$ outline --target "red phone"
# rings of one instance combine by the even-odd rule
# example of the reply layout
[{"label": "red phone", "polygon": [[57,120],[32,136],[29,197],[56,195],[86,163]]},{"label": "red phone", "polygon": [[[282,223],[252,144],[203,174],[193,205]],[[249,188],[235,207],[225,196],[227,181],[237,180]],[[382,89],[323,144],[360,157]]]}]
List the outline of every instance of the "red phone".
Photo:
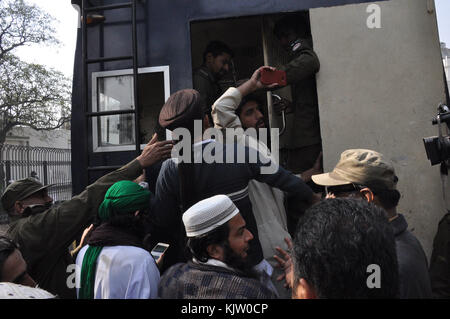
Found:
[{"label": "red phone", "polygon": [[261,76],[260,81],[265,85],[269,85],[274,83],[278,83],[281,86],[285,86],[287,85],[286,78],[286,72],[282,70],[276,70],[272,71],[271,69],[265,68],[261,70],[260,74]]}]

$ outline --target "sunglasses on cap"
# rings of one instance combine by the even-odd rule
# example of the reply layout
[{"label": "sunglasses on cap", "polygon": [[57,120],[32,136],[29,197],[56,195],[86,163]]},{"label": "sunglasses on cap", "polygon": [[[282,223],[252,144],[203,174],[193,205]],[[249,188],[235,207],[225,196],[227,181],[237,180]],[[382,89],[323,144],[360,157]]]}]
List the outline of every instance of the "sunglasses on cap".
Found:
[{"label": "sunglasses on cap", "polygon": [[358,192],[363,189],[367,187],[366,186],[353,183],[349,184],[336,186],[329,186],[325,187],[326,196],[327,195],[332,194],[337,197],[344,197],[348,194],[351,193]]}]

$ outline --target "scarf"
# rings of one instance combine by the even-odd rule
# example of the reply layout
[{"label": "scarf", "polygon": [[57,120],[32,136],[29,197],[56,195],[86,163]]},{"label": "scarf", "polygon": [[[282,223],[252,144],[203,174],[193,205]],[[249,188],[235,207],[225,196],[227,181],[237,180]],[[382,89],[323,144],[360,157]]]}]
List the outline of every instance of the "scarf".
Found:
[{"label": "scarf", "polygon": [[132,181],[121,181],[112,185],[106,192],[104,200],[101,204],[98,211],[98,215],[102,223],[99,227],[95,229],[88,241],[89,246],[84,255],[81,270],[81,276],[79,294],[79,299],[94,299],[94,294],[95,276],[97,260],[104,246],[129,245],[140,247],[139,239],[134,235],[125,232],[113,227],[106,222],[113,216],[118,215],[131,214],[135,212],[149,207],[150,201],[150,192]]}]

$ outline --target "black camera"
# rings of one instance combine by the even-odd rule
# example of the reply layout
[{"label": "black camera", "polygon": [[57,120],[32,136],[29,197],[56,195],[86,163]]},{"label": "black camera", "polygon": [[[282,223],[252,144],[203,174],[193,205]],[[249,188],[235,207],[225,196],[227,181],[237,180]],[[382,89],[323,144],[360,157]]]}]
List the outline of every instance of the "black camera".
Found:
[{"label": "black camera", "polygon": [[423,139],[428,159],[430,160],[432,166],[446,161],[450,159],[450,135],[442,135],[442,123],[445,123],[447,126],[447,132],[450,127],[450,111],[447,105],[440,104],[438,108],[438,113],[436,117],[432,121],[433,126],[434,125],[438,124],[439,136],[428,137]]}]

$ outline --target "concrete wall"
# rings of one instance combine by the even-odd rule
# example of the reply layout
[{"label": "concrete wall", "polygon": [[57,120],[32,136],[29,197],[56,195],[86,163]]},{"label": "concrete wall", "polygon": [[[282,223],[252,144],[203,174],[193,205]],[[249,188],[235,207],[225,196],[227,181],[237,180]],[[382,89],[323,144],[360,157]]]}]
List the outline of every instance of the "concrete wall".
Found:
[{"label": "concrete wall", "polygon": [[6,141],[7,144],[18,145],[26,145],[26,142],[29,142],[29,146],[36,147],[44,147],[64,149],[71,149],[71,137],[70,130],[63,129],[59,129],[50,131],[37,131],[29,127],[14,127],[8,134]]},{"label": "concrete wall", "polygon": [[432,243],[440,218],[446,213],[438,165],[431,167],[427,158],[422,138],[437,135],[437,127],[431,125],[431,119],[436,113],[438,103],[445,102],[442,61],[433,1],[423,0],[391,0],[384,2],[375,2],[381,9],[381,28],[369,29],[366,22],[371,13],[365,12],[369,4],[350,5],[339,7],[311,9],[310,13],[314,46],[321,61],[321,69],[317,77],[318,92],[324,153],[325,171],[331,170],[337,162],[342,151],[351,148],[369,148],[381,152],[393,162],[399,179],[398,189],[402,194],[399,210],[408,220],[410,230],[419,238],[429,258],[432,248]]}]

